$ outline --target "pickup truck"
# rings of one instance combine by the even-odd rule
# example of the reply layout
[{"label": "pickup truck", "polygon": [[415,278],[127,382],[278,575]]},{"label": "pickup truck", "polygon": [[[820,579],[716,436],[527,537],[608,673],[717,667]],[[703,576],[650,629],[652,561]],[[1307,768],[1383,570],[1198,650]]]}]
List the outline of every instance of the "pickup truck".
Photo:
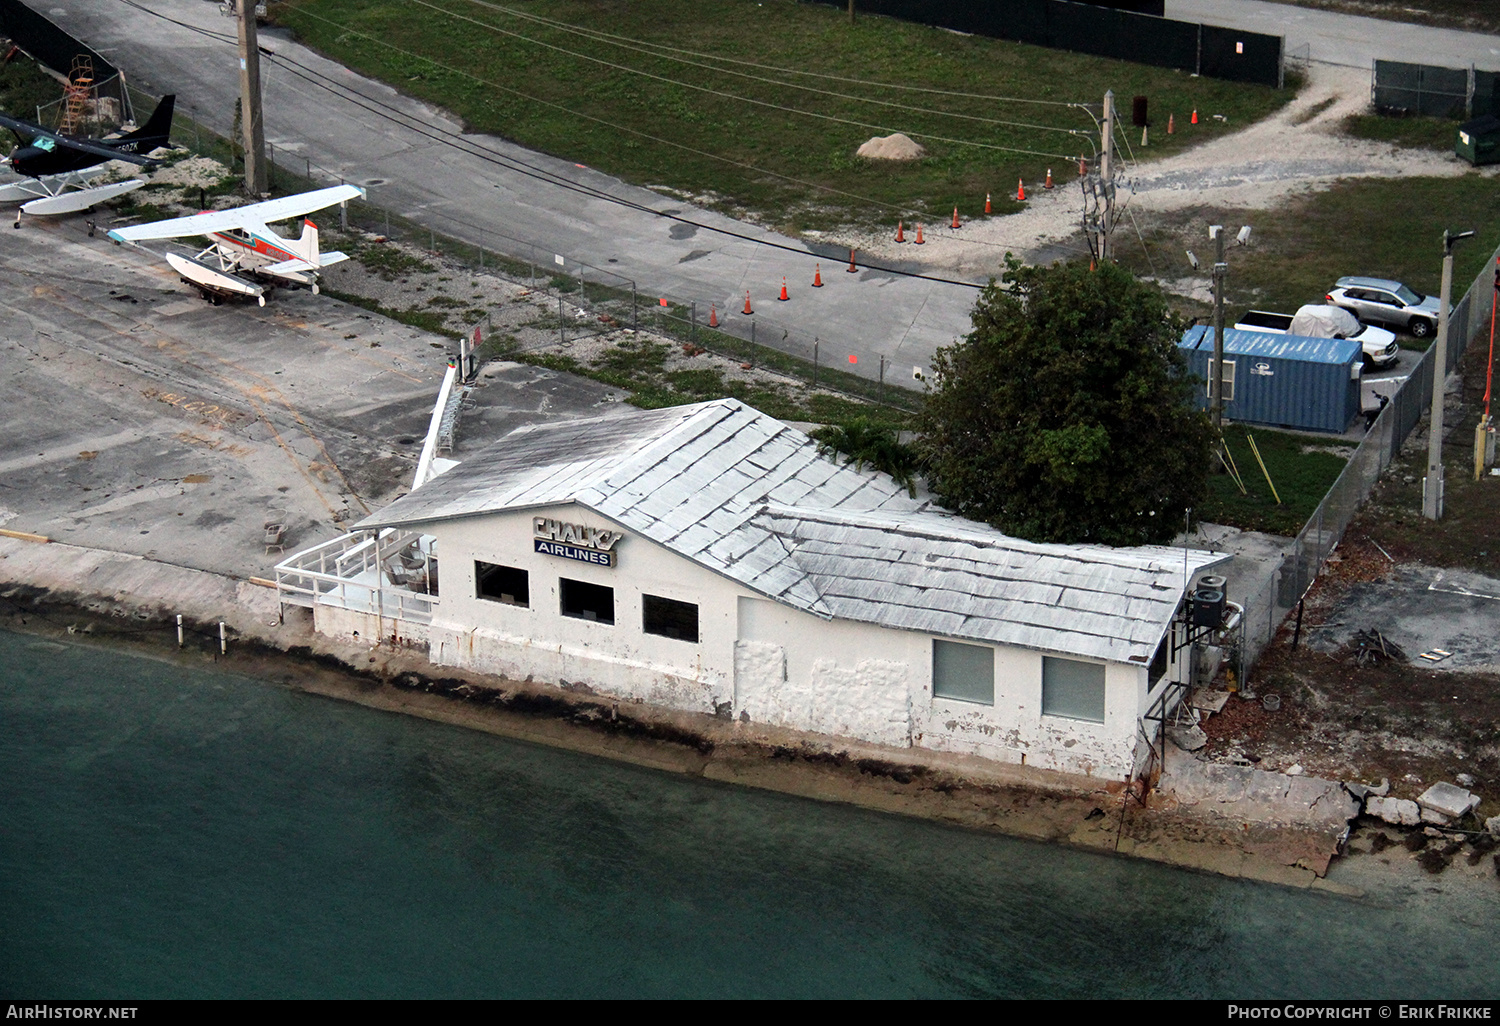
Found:
[{"label": "pickup truck", "polygon": [[1368,368],[1383,368],[1396,364],[1400,352],[1393,333],[1381,328],[1364,325],[1346,310],[1335,306],[1308,304],[1300,308],[1295,315],[1251,310],[1234,325],[1235,329],[1321,338],[1348,338],[1361,342],[1364,365]]}]

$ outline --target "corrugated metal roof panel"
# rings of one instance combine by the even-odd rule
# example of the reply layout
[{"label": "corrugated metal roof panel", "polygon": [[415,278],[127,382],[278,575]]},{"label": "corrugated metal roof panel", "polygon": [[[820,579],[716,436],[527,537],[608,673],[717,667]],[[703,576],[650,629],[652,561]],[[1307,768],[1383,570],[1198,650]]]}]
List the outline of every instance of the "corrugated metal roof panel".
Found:
[{"label": "corrugated metal roof panel", "polygon": [[[820,616],[834,615],[906,630],[1121,661],[1159,639],[1181,597],[1182,550],[1043,545],[1020,541],[912,499],[890,478],[824,459],[808,437],[732,399],[686,407],[522,428],[355,526],[361,528],[410,525],[534,506],[578,503],[753,590]],[[1189,552],[1189,573],[1228,558]]]}]

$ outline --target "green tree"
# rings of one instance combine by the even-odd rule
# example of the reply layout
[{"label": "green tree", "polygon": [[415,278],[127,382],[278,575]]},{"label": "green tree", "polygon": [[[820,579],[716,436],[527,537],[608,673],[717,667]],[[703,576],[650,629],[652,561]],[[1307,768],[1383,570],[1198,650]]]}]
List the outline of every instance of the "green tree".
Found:
[{"label": "green tree", "polygon": [[973,332],[934,356],[934,379],[920,420],[931,488],[949,508],[1015,536],[1037,541],[1126,545],[1169,542],[1182,523],[1184,509],[1197,505],[1205,494],[1212,435],[1209,419],[1194,407],[1192,380],[1176,347],[1182,329],[1157,287],[1139,282],[1129,272],[1108,263],[1095,272],[1078,263],[1026,268],[1008,256],[1003,288],[992,280],[972,311]]}]

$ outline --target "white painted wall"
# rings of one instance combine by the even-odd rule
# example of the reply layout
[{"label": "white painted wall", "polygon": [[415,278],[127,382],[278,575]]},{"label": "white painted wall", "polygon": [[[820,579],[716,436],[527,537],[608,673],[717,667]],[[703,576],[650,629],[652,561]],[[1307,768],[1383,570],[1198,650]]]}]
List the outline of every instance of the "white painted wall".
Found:
[{"label": "white painted wall", "polygon": [[[532,519],[541,516],[613,531],[620,526],[582,507],[567,505],[455,520],[431,527],[440,564],[440,601],[431,632],[432,662],[524,679],[585,684],[606,695],[709,714],[732,699],[736,585],[629,531],[614,547],[616,566],[604,567],[533,551]],[[695,603],[699,608],[699,643],[643,633],[642,594]],[[614,588],[615,623],[611,625],[561,615],[559,580],[563,577]],[[526,609],[476,597],[475,560],[527,570],[531,599]]]},{"label": "white painted wall", "polygon": [[[995,646],[995,699],[988,705],[932,697],[932,636],[845,621],[828,621],[767,599],[629,531],[615,547],[617,565],[609,568],[533,552],[532,518],[538,515],[607,530],[621,526],[582,507],[567,505],[454,520],[427,529],[436,539],[441,591],[428,636],[433,663],[546,683],[584,684],[602,695],[682,710],[730,715],[746,720],[900,747],[913,746],[1114,779],[1128,779],[1134,767],[1139,716],[1146,706],[1147,667],[1106,663],[1106,713],[1102,724],[1041,715],[1042,653]],[[641,595],[648,593],[698,605],[701,640],[695,643],[643,633]],[[614,588],[614,625],[562,616],[558,581],[561,576]],[[475,560],[523,569],[529,573],[530,605],[519,608],[476,596]],[[320,613],[318,629],[326,633],[368,632],[347,614]]]}]

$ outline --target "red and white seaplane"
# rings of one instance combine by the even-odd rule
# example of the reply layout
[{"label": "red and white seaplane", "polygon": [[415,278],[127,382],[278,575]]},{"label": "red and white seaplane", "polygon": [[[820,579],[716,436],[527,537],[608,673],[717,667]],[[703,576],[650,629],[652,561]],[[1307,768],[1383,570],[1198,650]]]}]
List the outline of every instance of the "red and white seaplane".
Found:
[{"label": "red and white seaplane", "polygon": [[317,294],[319,269],[348,259],[343,252],[320,253],[317,226],[305,219],[301,236],[295,240],[281,237],[267,225],[364,196],[364,189],[350,185],[342,185],[239,207],[111,230],[107,235],[118,244],[206,235],[212,243],[192,258],[168,251],[163,256],[184,282],[198,289],[209,300],[216,304],[226,298],[254,299],[264,307],[266,293],[272,285],[307,287]]}]

